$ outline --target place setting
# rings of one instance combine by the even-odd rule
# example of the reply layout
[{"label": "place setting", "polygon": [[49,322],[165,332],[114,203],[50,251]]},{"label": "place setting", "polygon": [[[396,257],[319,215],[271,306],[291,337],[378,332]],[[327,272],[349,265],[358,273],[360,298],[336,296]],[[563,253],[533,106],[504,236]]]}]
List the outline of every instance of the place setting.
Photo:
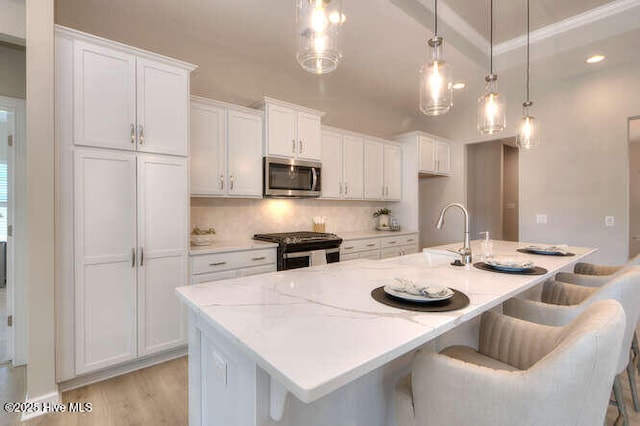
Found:
[{"label": "place setting", "polygon": [[547,269],[537,266],[533,260],[527,257],[521,256],[491,256],[486,258],[483,262],[474,263],[473,266],[478,269],[493,272],[524,275],[543,275],[547,273]]},{"label": "place setting", "polygon": [[554,256],[575,256],[575,254],[568,251],[568,246],[565,244],[560,244],[558,245],[531,245],[521,248],[517,249],[518,252],[523,253],[539,255]]},{"label": "place setting", "polygon": [[402,309],[425,312],[443,312],[461,309],[469,305],[470,302],[468,296],[458,290],[428,282],[418,282],[408,278],[400,278],[396,277],[388,284],[376,288],[370,293],[374,300],[386,305]]}]

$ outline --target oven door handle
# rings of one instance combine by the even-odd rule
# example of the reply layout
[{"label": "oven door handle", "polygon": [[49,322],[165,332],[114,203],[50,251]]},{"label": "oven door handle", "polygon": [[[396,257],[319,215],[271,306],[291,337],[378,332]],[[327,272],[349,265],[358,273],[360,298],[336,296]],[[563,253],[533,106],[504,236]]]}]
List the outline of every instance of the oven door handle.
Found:
[{"label": "oven door handle", "polygon": [[[307,257],[311,256],[312,251],[303,251],[305,252],[301,252],[283,253],[283,256],[282,254],[283,259],[297,258],[302,257]],[[340,248],[333,248],[331,249],[324,249],[327,254],[340,252]]]},{"label": "oven door handle", "polygon": [[316,191],[317,189],[317,183],[318,179],[316,166],[311,168],[312,174],[312,185],[311,189],[312,191]]}]

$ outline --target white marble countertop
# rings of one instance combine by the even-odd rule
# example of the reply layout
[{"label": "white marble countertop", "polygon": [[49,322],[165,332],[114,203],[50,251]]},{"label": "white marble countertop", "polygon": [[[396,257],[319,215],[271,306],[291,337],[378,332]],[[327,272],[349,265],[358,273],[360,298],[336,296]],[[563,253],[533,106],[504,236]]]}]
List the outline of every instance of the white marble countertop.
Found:
[{"label": "white marble countertop", "polygon": [[268,248],[277,248],[279,244],[268,242],[255,240],[246,238],[241,238],[243,239],[214,241],[211,245],[205,246],[197,246],[191,245],[189,253],[190,256],[194,256],[218,253],[244,250]]},{"label": "white marble countertop", "polygon": [[[552,276],[556,271],[569,266],[596,250],[587,248],[569,247],[574,257],[532,256],[537,264],[549,270],[547,275],[513,275],[478,270],[472,266],[454,267],[449,264],[457,255],[441,251],[441,247],[428,249],[421,253],[384,260],[357,260],[194,285],[177,289],[179,296],[189,308],[241,349],[269,374],[303,402],[311,402],[364,375],[400,356],[413,350],[449,330]],[[395,277],[406,277],[421,281],[426,280],[462,291],[469,296],[471,304],[463,310],[439,313],[424,313],[393,308],[376,302],[370,295],[371,290],[390,282]],[[495,241],[494,254],[520,255],[514,250],[527,244]],[[473,241],[474,253],[479,254],[478,241]],[[442,247],[458,248],[460,243]]]},{"label": "white marble countertop", "polygon": [[400,235],[404,235],[415,234],[419,231],[411,230],[389,231],[380,231],[375,229],[373,230],[352,231],[348,232],[336,232],[336,234],[345,240],[353,240],[370,238],[383,237],[391,237]]}]

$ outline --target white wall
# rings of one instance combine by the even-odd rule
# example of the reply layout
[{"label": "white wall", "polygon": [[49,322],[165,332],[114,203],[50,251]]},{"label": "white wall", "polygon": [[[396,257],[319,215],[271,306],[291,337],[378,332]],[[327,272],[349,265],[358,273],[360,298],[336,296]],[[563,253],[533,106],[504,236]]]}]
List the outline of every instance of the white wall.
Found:
[{"label": "white wall", "polygon": [[54,285],[54,35],[53,30],[54,0],[28,0],[26,6],[27,28],[27,110],[26,164],[28,171],[26,182],[26,229],[21,231],[26,232],[26,271],[28,315],[28,342],[27,397],[32,400],[44,399],[56,401],[58,396],[55,380]]},{"label": "white wall", "polygon": [[26,34],[25,9],[25,0],[0,0],[0,40],[15,43],[23,44]]},{"label": "white wall", "polygon": [[[250,238],[257,233],[264,233],[298,231],[312,231],[312,217],[317,216],[326,216],[326,232],[342,232],[375,229],[375,221],[371,214],[386,204],[382,202],[354,201],[338,201],[307,199],[260,199],[256,200],[246,199],[215,199],[200,198],[191,200],[191,225],[212,225],[216,230],[218,240],[224,240],[242,238]],[[388,203],[387,207],[394,211],[394,203]]]},{"label": "white wall", "polygon": [[493,141],[477,144],[467,145],[467,208],[471,216],[470,235],[472,239],[481,239],[480,232],[488,231],[493,239],[502,240],[503,236],[502,200],[503,196],[503,146],[501,141]]}]

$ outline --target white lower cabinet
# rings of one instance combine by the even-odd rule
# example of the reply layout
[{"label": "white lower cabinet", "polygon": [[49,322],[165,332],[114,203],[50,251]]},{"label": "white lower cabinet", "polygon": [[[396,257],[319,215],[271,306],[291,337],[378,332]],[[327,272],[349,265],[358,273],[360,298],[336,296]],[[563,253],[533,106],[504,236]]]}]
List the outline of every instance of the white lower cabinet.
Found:
[{"label": "white lower cabinet", "polygon": [[239,250],[206,254],[192,254],[190,262],[191,264],[191,283],[193,284],[247,276],[256,275],[264,273],[272,272],[277,270],[277,263],[276,259],[277,251],[276,247],[267,248]]},{"label": "white lower cabinet", "polygon": [[394,236],[364,238],[352,239],[344,238],[340,251],[340,260],[344,261],[356,259],[382,259],[416,253],[419,251],[418,238],[418,233],[411,233]]},{"label": "white lower cabinet", "polygon": [[187,284],[188,205],[187,158],[169,157],[104,150],[76,149],[74,153],[75,267],[75,374],[81,374],[117,364],[137,357],[184,344],[186,340],[186,326],[180,302],[174,295],[174,288]]}]

